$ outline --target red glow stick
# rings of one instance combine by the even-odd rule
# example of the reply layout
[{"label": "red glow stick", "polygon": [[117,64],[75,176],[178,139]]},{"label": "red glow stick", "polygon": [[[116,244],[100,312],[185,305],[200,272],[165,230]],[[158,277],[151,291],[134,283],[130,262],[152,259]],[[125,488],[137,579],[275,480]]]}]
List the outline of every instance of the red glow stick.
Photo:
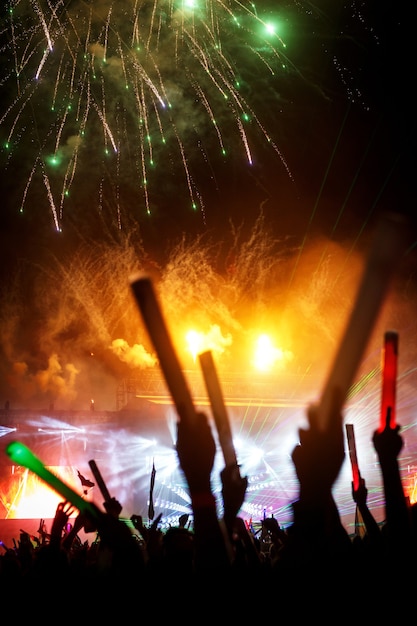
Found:
[{"label": "red glow stick", "polygon": [[353,424],[345,424],[347,437],[349,453],[351,463],[352,471],[353,484],[355,492],[359,488],[360,480],[360,474],[357,457],[355,437],[354,432],[354,428]]},{"label": "red glow stick", "polygon": [[385,297],[392,274],[401,257],[405,252],[409,237],[409,221],[403,216],[399,214],[385,214],[378,224],[365,269],[347,325],[317,408],[318,422],[324,431],[334,409],[332,405],[334,389],[339,389],[343,403],[352,383]]},{"label": "red glow stick", "polygon": [[169,333],[152,283],[149,277],[141,274],[130,278],[130,284],[152,342],[157,354],[161,368],[178,413],[180,419],[188,422],[193,419],[196,413],[191,395],[184,375],[182,370]]},{"label": "red glow stick", "polygon": [[199,359],[201,366],[207,391],[211,406],[214,419],[219,437],[219,442],[221,446],[226,466],[233,465],[237,465],[237,461],[229,420],[214,362],[211,351],[207,351],[199,354]]},{"label": "red glow stick", "polygon": [[397,373],[398,351],[398,333],[395,331],[387,331],[384,335],[384,339],[382,373],[382,388],[381,411],[379,432],[383,431],[387,425],[391,430],[396,428],[396,393]]}]

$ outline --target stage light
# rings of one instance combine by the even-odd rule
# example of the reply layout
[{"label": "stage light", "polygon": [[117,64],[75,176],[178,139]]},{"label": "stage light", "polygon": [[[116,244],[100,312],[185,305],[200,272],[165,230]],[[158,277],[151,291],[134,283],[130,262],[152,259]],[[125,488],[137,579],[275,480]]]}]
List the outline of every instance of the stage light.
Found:
[{"label": "stage light", "polygon": [[256,343],[255,352],[253,363],[256,369],[260,371],[267,372],[271,370],[277,361],[281,361],[283,358],[283,350],[275,347],[270,337],[265,334],[261,334],[258,338]]}]

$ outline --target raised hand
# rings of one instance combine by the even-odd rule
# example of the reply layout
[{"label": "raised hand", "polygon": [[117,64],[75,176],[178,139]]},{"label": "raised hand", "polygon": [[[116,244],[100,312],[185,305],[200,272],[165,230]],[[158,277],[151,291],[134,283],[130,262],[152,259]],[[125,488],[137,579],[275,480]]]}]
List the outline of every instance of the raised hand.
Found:
[{"label": "raised hand", "polygon": [[63,536],[63,530],[67,523],[69,519],[74,513],[77,509],[71,503],[67,501],[63,501],[58,503],[55,515],[52,526],[51,533],[50,544],[58,546],[61,544],[61,540]]},{"label": "raised hand", "polygon": [[180,421],[177,426],[177,441],[176,448],[180,464],[188,483],[191,495],[203,493],[211,493],[211,489],[210,480],[215,458],[216,446],[211,429],[206,416],[204,413],[196,413],[195,420],[191,423]]},{"label": "raised hand", "polygon": [[345,458],[344,441],[341,412],[341,405],[338,389],[334,393],[333,413],[325,430],[319,428],[318,409],[315,405],[308,406],[309,429],[300,429],[299,434],[300,443],[293,449],[292,458],[300,484],[300,489],[304,496],[308,491],[313,498],[321,494],[329,493],[339,473]]},{"label": "raised hand", "polygon": [[224,468],[220,474],[222,485],[222,492],[224,511],[224,518],[226,525],[230,530],[237,515],[244,501],[248,483],[247,477],[241,477],[238,466],[236,465],[229,465]]},{"label": "raised hand", "polygon": [[109,498],[111,499],[104,501],[103,506],[107,513],[113,517],[117,519],[118,519],[123,507],[117,499],[113,497]]}]

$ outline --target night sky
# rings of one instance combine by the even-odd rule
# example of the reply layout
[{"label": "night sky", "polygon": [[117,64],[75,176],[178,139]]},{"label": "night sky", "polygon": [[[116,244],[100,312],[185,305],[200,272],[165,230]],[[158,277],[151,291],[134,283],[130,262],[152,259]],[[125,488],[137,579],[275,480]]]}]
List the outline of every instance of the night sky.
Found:
[{"label": "night sky", "polygon": [[[239,105],[221,102],[219,84],[229,74],[211,48],[204,28],[197,31],[197,41],[210,63],[210,78],[195,57],[197,47],[175,48],[172,38],[182,30],[170,3],[157,2],[158,26],[149,27],[152,3],[141,2],[142,49],[131,66],[127,42],[133,30],[125,16],[132,3],[118,3],[106,28],[111,2],[67,2],[60,15],[61,31],[51,19],[54,47],[33,84],[46,42],[46,29],[27,1],[4,3],[0,44],[2,69],[1,142],[1,263],[4,288],[2,302],[2,364],[4,395],[22,403],[18,390],[7,388],[12,363],[26,363],[28,376],[45,370],[52,352],[65,366],[94,352],[106,372],[124,374],[106,351],[110,342],[122,333],[131,346],[138,339],[109,312],[112,288],[135,264],[163,279],[171,271],[178,246],[189,246],[194,260],[196,241],[206,252],[214,248],[210,263],[217,276],[226,276],[236,255],[244,256],[244,241],[249,247],[260,213],[267,236],[279,243],[265,253],[270,257],[277,249],[286,262],[285,276],[313,270],[306,251],[317,245],[318,255],[327,253],[330,244],[363,256],[379,214],[387,210],[405,213],[411,218],[409,251],[401,267],[408,300],[415,295],[414,217],[416,205],[414,166],[415,116],[412,96],[413,56],[409,8],[375,2],[265,2],[251,15],[230,1],[231,10],[240,21],[237,29],[216,2],[211,3],[218,21],[208,22],[207,32],[216,32],[223,43],[222,54],[240,82],[238,95],[251,117],[243,123],[253,162],[249,164],[236,116]],[[166,146],[155,139],[157,99],[145,79],[141,83],[149,117],[136,128],[135,71],[154,79],[159,69],[158,90],[175,104],[174,125],[165,125]],[[70,91],[72,31],[86,35],[85,17],[91,9],[90,66],[74,65],[79,82]],[[272,22],[280,27],[274,39],[257,38],[255,26]],[[92,102],[84,127],[74,113],[76,103],[87,103],[87,83]],[[151,44],[153,64],[141,54],[148,36],[160,32],[158,46]],[[106,277],[95,278],[102,257],[102,272],[113,267],[114,277],[107,276],[108,294],[99,289]],[[93,58],[103,60],[107,41],[106,71],[97,79]],[[141,174],[141,148],[146,150],[147,175],[146,198]],[[55,170],[48,159],[57,145],[63,162]],[[66,170],[72,149],[80,142],[75,170]],[[73,172],[69,193],[61,203],[64,175]],[[88,302],[96,302],[95,321],[83,317]],[[346,308],[329,312],[328,335],[334,326],[329,317],[346,317]],[[119,150],[103,159],[103,147],[110,148],[113,139]],[[104,115],[113,135],[104,133]],[[137,131],[145,137],[143,146],[137,141]],[[154,165],[148,167],[151,142]],[[12,35],[9,7],[14,6]],[[221,142],[210,118],[215,116]],[[187,280],[186,269],[175,278]],[[19,81],[14,69],[21,62]],[[258,274],[268,273],[265,262]],[[244,319],[257,312],[241,312]]]}]

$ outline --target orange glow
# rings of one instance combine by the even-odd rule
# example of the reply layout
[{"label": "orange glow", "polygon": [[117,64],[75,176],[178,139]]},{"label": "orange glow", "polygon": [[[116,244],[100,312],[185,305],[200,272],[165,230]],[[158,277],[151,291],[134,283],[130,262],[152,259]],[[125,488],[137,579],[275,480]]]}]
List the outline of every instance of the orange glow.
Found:
[{"label": "orange glow", "polygon": [[231,335],[223,335],[219,326],[215,324],[211,324],[207,333],[191,329],[186,333],[187,350],[192,356],[195,363],[199,353],[210,350],[218,355],[222,354],[229,345],[231,345],[232,341]]},{"label": "orange glow", "polygon": [[[61,495],[51,488],[37,476],[28,470],[20,468],[9,477],[8,486],[4,482],[1,496],[3,505],[7,510],[6,519],[47,519],[55,516],[57,506],[63,499]],[[55,474],[69,485],[78,490],[79,485],[74,479],[73,468],[61,466],[47,468]]]},{"label": "orange glow", "polygon": [[270,371],[277,361],[282,361],[284,355],[282,350],[274,346],[269,336],[265,334],[259,336],[256,344],[255,355],[253,363],[258,370],[263,371]]},{"label": "orange glow", "polygon": [[195,363],[198,353],[204,350],[204,335],[196,330],[191,330],[186,333],[187,349],[191,354]]}]

